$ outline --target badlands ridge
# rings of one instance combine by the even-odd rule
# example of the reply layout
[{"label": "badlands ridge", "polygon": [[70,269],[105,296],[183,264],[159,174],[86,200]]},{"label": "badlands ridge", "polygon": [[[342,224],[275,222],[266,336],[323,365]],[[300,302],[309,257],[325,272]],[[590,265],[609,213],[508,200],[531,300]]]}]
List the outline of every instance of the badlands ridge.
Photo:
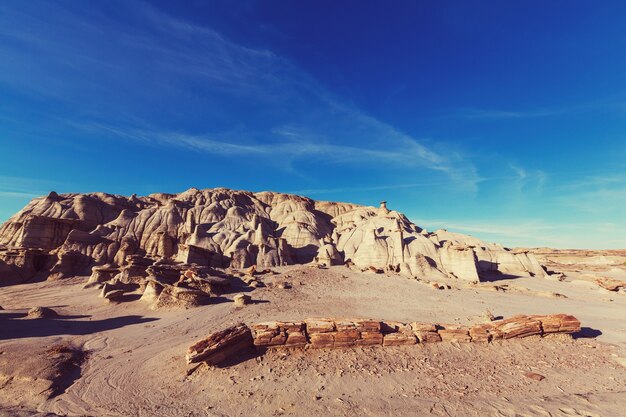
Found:
[{"label": "badlands ridge", "polygon": [[405,415],[456,416],[619,416],[626,406],[626,330],[623,317],[626,310],[626,251],[575,251],[544,248],[512,250],[468,236],[441,230],[427,232],[382,203],[380,207],[316,201],[300,196],[269,192],[252,193],[221,188],[129,197],[100,193],[50,195],[35,199],[0,227],[0,416],[289,416],[388,416]]},{"label": "badlands ridge", "polygon": [[93,266],[121,268],[130,264],[146,268],[155,263],[175,262],[216,268],[262,268],[316,262],[326,266],[347,264],[359,268],[394,272],[409,276],[436,276],[475,282],[494,274],[517,276],[544,276],[544,271],[531,252],[515,251],[468,236],[441,230],[429,232],[415,225],[399,212],[387,209],[384,202],[379,208],[342,203],[316,201],[300,196],[268,192],[255,193],[218,188],[203,190],[193,188],[179,194],[152,194],[146,197],[126,197],[102,193],[49,195],[32,201],[0,228],[0,286],[26,282],[38,278],[56,279],[89,273]]}]

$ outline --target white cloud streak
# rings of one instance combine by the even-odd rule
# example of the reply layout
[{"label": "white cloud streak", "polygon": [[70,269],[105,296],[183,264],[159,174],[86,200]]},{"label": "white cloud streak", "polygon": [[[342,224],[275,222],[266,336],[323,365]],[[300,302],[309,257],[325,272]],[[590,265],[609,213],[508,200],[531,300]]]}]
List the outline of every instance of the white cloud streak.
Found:
[{"label": "white cloud streak", "polygon": [[[431,229],[443,228],[449,230],[464,233],[474,234],[484,240],[502,243],[509,247],[520,246],[548,246],[560,248],[579,248],[600,249],[623,248],[626,244],[626,225],[607,222],[561,223],[548,223],[542,220],[531,220],[521,221],[517,219],[491,221],[479,220],[475,221],[468,219],[459,220],[449,219],[417,219],[416,224]],[[607,235],[613,236],[621,231],[624,239],[606,239]]]},{"label": "white cloud streak", "polygon": [[0,176],[0,196],[6,198],[29,198],[29,199],[45,195],[55,187],[59,185],[58,183],[45,179],[37,179],[20,177],[6,176]]},{"label": "white cloud streak", "polygon": [[[431,170],[448,178],[462,189],[475,192],[480,181],[476,168],[464,154],[447,144],[445,151],[438,151],[416,138],[347,104],[291,62],[266,49],[246,47],[231,41],[212,29],[192,24],[164,14],[144,3],[133,2],[131,7],[124,5],[129,17],[141,20],[142,25],[131,25],[100,16],[99,25],[92,24],[84,17],[62,8],[57,15],[69,24],[58,37],[65,38],[74,28],[70,25],[79,25],[86,38],[94,37],[104,30],[121,52],[116,57],[128,57],[124,69],[118,61],[107,59],[107,54],[118,53],[105,50],[102,57],[91,51],[81,39],[68,39],[68,46],[61,45],[58,38],[49,39],[36,36],[37,30],[29,30],[26,35],[10,25],[0,29],[1,36],[11,37],[40,51],[55,64],[50,67],[75,70],[78,77],[51,82],[49,74],[43,74],[39,82],[31,82],[26,78],[16,84],[44,95],[51,94],[55,99],[74,100],[84,105],[93,101],[81,91],[87,91],[102,98],[105,104],[90,109],[78,118],[65,117],[66,122],[93,133],[154,146],[173,147],[222,156],[255,156],[273,160],[279,154],[288,168],[290,161],[311,158],[326,164],[366,164],[381,170],[404,168],[406,177],[417,175],[421,169]],[[153,85],[141,79],[131,88],[123,77],[124,71],[145,71],[146,63],[134,56],[151,57],[151,73],[173,79],[174,83],[159,85],[160,92],[166,96],[173,89],[183,89],[174,94],[189,94],[189,87],[206,101],[208,111],[223,112],[219,100],[222,95],[246,101],[259,113],[277,111],[268,117],[272,125],[260,127],[246,121],[229,132],[216,132],[208,123],[204,134],[188,133],[184,124],[177,129],[159,127],[125,111],[115,109],[129,104],[136,93],[141,106],[146,100],[159,101]],[[83,75],[91,71],[106,81],[97,83]],[[116,85],[115,91],[102,91],[102,85]],[[115,96],[117,90],[123,91],[126,95]],[[12,54],[22,59],[21,52]],[[10,82],[20,81],[11,77]]]},{"label": "white cloud streak", "polygon": [[495,120],[500,119],[520,119],[546,117],[568,113],[570,109],[549,109],[537,110],[515,111],[488,109],[483,109],[469,108],[467,109],[463,109],[457,113],[457,116],[466,119],[474,120],[477,119],[491,119]]}]

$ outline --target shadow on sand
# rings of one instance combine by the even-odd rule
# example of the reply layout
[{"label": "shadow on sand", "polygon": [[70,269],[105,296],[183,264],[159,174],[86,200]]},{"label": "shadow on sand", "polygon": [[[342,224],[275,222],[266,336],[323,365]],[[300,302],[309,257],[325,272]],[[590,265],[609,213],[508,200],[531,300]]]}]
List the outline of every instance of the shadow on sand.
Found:
[{"label": "shadow on sand", "polygon": [[480,281],[483,282],[495,282],[503,280],[508,280],[521,278],[520,276],[512,275],[503,273],[499,271],[485,271],[479,273]]},{"label": "shadow on sand", "polygon": [[157,318],[147,318],[136,315],[117,317],[100,320],[74,320],[77,318],[85,318],[90,316],[61,316],[54,318],[26,319],[26,313],[19,313],[0,311],[0,340],[6,340],[33,337],[43,337],[59,335],[85,335],[132,325],[146,323],[158,320]]},{"label": "shadow on sand", "polygon": [[588,327],[581,327],[581,329],[579,332],[572,334],[573,339],[586,338],[595,338],[601,335],[602,335],[602,331]]},{"label": "shadow on sand", "polygon": [[255,359],[260,356],[264,354],[266,350],[261,349],[257,349],[253,347],[249,347],[236,355],[232,355],[221,362],[215,366],[219,368],[227,368],[251,360]]}]

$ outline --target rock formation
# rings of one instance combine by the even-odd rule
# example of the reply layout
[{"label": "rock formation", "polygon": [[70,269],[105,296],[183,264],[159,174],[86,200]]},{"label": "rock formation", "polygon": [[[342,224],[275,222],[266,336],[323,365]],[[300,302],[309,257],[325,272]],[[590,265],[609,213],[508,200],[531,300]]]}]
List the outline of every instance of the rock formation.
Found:
[{"label": "rock formation", "polygon": [[455,325],[414,322],[406,323],[365,319],[342,319],[318,318],[287,322],[275,321],[254,324],[249,327],[242,323],[214,333],[190,347],[186,357],[188,364],[203,361],[216,365],[228,357],[253,346],[259,349],[276,348],[340,348],[382,345],[383,347],[438,342],[466,342],[487,343],[495,340],[547,335],[554,333],[575,333],[581,329],[579,320],[572,316],[563,314],[535,316],[519,315],[469,327]]},{"label": "rock formation", "polygon": [[233,354],[252,345],[252,337],[250,329],[245,324],[241,323],[215,333],[191,346],[188,350],[186,358],[188,363],[194,363],[202,361],[213,364],[217,364]]},{"label": "rock formation", "polygon": [[616,292],[621,291],[626,291],[626,281],[623,281],[607,277],[596,278],[595,282],[601,287],[607,290]]},{"label": "rock formation", "polygon": [[32,307],[27,313],[26,317],[30,319],[51,318],[57,318],[58,314],[52,309],[47,307]]},{"label": "rock formation", "polygon": [[193,188],[179,194],[154,194],[144,197],[127,197],[102,193],[49,195],[34,200],[0,227],[0,286],[24,282],[36,278],[60,279],[71,276],[92,274],[90,282],[102,282],[114,274],[127,284],[150,275],[150,268],[166,273],[164,265],[174,263],[216,268],[270,267],[316,261],[327,266],[347,263],[362,268],[391,271],[410,276],[432,275],[474,281],[489,273],[542,276],[544,271],[531,253],[509,250],[498,245],[486,243],[472,237],[440,230],[432,233],[418,227],[400,213],[389,209],[384,202],[377,208],[344,203],[321,202],[294,195],[266,192],[253,193],[220,188],[203,190]]}]

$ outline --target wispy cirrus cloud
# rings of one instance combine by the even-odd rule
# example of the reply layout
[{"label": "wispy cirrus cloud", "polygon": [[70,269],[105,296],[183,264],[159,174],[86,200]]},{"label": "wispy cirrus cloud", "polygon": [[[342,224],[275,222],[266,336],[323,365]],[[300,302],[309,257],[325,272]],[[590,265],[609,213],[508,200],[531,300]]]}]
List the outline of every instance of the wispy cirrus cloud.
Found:
[{"label": "wispy cirrus cloud", "polygon": [[441,180],[390,187],[393,188],[411,188],[428,185],[449,185],[473,190],[482,180],[472,165],[464,163],[460,156],[455,160],[456,155],[442,155],[431,151],[413,139],[400,133],[389,127],[381,127],[387,129],[388,145],[385,149],[350,146],[328,142],[326,137],[321,138],[319,134],[307,130],[284,127],[272,130],[271,142],[255,142],[237,143],[230,133],[209,135],[193,135],[175,132],[166,132],[154,129],[141,129],[130,127],[122,128],[101,123],[73,124],[78,128],[100,132],[105,132],[120,139],[144,143],[148,145],[173,147],[211,154],[238,157],[260,157],[273,158],[282,165],[300,160],[317,161],[332,165],[343,165],[348,164],[400,168],[424,168],[443,173],[447,177]]},{"label": "wispy cirrus cloud", "polygon": [[32,199],[46,194],[55,187],[60,186],[56,182],[45,179],[41,179],[7,176],[0,176],[0,196],[5,198]]},{"label": "wispy cirrus cloud", "polygon": [[520,109],[477,108],[473,107],[462,108],[451,114],[451,116],[470,120],[479,120],[483,119],[487,120],[510,119],[527,119],[576,114],[601,109],[605,110],[608,109],[623,109],[624,105],[623,101],[610,98],[607,98],[590,102],[569,105]]},{"label": "wispy cirrus cloud", "polygon": [[515,111],[507,110],[489,109],[467,108],[459,111],[455,116],[467,119],[517,119],[532,118],[552,116],[566,113],[569,109],[549,109],[531,110]]},{"label": "wispy cirrus cloud", "polygon": [[524,192],[530,188],[535,192],[541,193],[548,178],[548,174],[544,170],[536,169],[530,170],[514,164],[509,164],[509,168],[515,173],[515,181],[513,181],[511,185],[519,192]]},{"label": "wispy cirrus cloud", "polygon": [[[411,189],[416,188],[439,186],[453,186],[458,185],[456,181],[452,179],[447,180],[435,181],[428,181],[409,183],[389,184],[369,186],[349,186],[329,188],[302,189],[287,191],[290,193],[304,195],[337,194],[343,193],[366,192],[393,190]],[[484,179],[480,179],[479,182],[483,180]]]},{"label": "wispy cirrus cloud", "polygon": [[0,175],[0,224],[21,209],[29,200],[46,195],[52,190],[58,188],[59,184],[53,181],[46,179],[29,178],[12,176],[4,176]]},{"label": "wispy cirrus cloud", "polygon": [[622,186],[605,187],[574,193],[556,198],[557,203],[566,208],[598,216],[603,216],[609,214],[620,215],[622,221],[626,222],[626,210],[623,208],[626,207],[626,185],[620,185]]},{"label": "wispy cirrus cloud", "polygon": [[603,249],[621,246],[626,243],[626,239],[606,239],[607,235],[613,236],[620,231],[626,236],[626,225],[608,222],[553,223],[537,219],[512,221],[508,220],[489,220],[491,221],[464,219],[416,219],[416,223],[421,226],[432,230],[442,228],[456,232],[475,235],[483,240],[501,243],[509,247],[522,246],[550,246],[560,248],[578,248]]},{"label": "wispy cirrus cloud", "polygon": [[[443,177],[462,189],[475,192],[481,178],[469,157],[445,140],[425,140],[367,114],[339,97],[289,60],[261,47],[250,47],[236,43],[211,28],[172,17],[143,2],[118,3],[126,19],[116,19],[94,8],[55,8],[50,10],[51,20],[31,18],[1,6],[0,37],[10,40],[1,50],[9,59],[0,65],[0,81],[40,96],[58,100],[69,108],[78,107],[82,111],[55,115],[57,121],[79,128],[93,137],[130,141],[148,146],[174,147],[191,151],[230,157],[257,156],[259,163],[269,163],[279,155],[284,167],[299,167],[294,161],[313,160],[326,165],[360,164],[374,170],[386,171],[404,169],[408,178],[426,170]],[[49,67],[25,74],[18,68],[29,63],[35,54],[49,61]],[[109,41],[96,50],[91,46],[105,33]],[[145,111],[145,102],[151,103],[150,112]],[[85,35],[78,38],[70,35],[77,32]],[[56,20],[65,22],[62,26],[55,25]]]},{"label": "wispy cirrus cloud", "polygon": [[[598,218],[602,218],[608,216],[614,219],[616,215],[625,225],[626,223],[626,181],[626,176],[621,174],[597,174],[582,176],[574,180],[567,181],[555,187],[553,201],[560,208]],[[623,241],[626,246],[626,233]]]},{"label": "wispy cirrus cloud", "polygon": [[7,198],[17,198],[21,199],[28,198],[30,199],[35,198],[41,196],[41,193],[31,192],[9,191],[4,190],[0,190],[0,197]]}]

